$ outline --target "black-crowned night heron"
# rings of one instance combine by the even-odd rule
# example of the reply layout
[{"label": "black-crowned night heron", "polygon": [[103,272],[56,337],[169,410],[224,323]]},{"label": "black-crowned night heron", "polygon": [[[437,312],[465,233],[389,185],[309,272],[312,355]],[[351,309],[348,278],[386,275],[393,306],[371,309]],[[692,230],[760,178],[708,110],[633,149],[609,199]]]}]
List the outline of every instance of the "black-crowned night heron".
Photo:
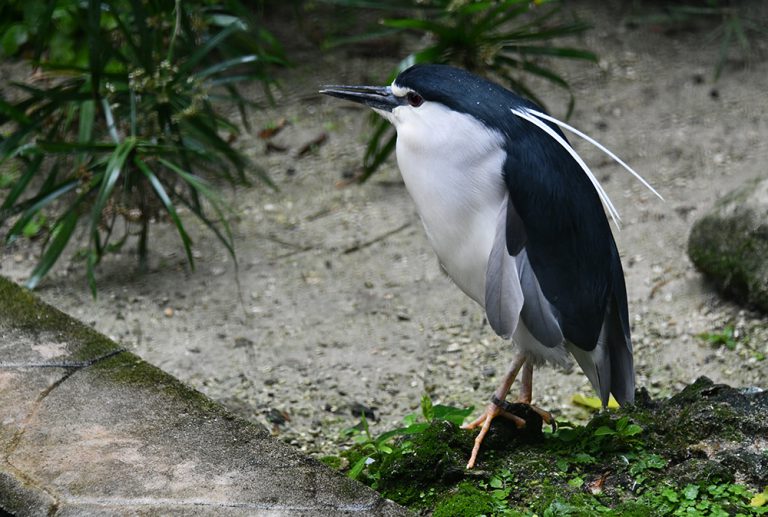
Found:
[{"label": "black-crowned night heron", "polygon": [[[619,158],[591,138],[547,114],[537,105],[494,83],[460,69],[441,65],[416,65],[400,73],[390,86],[326,86],[321,93],[365,104],[392,123],[397,131],[396,156],[406,187],[414,201],[429,240],[443,268],[461,290],[484,307],[489,324],[498,335],[515,343],[518,353],[483,414],[466,428],[481,427],[467,468],[474,466],[479,448],[493,418],[500,415],[523,427],[524,419],[502,408],[510,387],[522,369],[520,402],[531,405],[533,367],[543,363],[566,364],[573,355],[606,406],[611,393],[620,404],[633,401],[635,382],[626,290],[620,258],[601,202],[618,225],[618,213],[597,180],[560,131],[561,127],[593,143],[655,191]],[[549,412],[530,406],[548,423],[554,422]]]}]

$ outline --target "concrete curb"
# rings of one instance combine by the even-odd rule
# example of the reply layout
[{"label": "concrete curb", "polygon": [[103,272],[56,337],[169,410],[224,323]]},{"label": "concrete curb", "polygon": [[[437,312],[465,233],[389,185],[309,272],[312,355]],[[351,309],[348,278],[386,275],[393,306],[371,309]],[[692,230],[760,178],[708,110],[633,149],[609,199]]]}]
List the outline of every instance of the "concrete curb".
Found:
[{"label": "concrete curb", "polygon": [[226,409],[86,326],[38,300],[27,291],[0,276],[0,496],[0,508],[17,515],[350,515],[407,516],[407,510],[276,440],[260,426],[231,415]]}]

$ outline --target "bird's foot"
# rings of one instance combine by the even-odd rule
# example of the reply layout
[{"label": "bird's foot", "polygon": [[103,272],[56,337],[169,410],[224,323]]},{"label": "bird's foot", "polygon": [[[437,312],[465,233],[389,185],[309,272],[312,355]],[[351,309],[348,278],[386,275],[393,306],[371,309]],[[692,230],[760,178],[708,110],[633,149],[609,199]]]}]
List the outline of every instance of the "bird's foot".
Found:
[{"label": "bird's foot", "polygon": [[551,413],[527,402],[520,402],[510,403],[504,400],[500,400],[495,395],[491,398],[491,402],[486,408],[482,415],[475,420],[462,426],[463,429],[474,429],[480,426],[480,431],[475,439],[473,449],[466,468],[470,469],[473,468],[476,462],[480,447],[490,428],[492,420],[498,416],[508,419],[519,429],[526,427],[526,420],[518,414],[524,412],[523,407],[528,408],[539,416],[544,423],[552,426],[553,432],[558,427],[555,419]]},{"label": "bird's foot", "polygon": [[513,422],[518,429],[525,427],[526,423],[524,419],[503,408],[502,406],[492,401],[486,408],[482,415],[474,421],[462,426],[463,429],[473,429],[477,427],[481,427],[480,431],[474,441],[474,446],[469,460],[467,464],[467,470],[474,467],[482,442],[489,430],[492,420],[498,416],[505,418]]},{"label": "bird's foot", "polygon": [[530,403],[530,398],[523,395],[515,403],[510,403],[504,400],[499,400],[494,394],[491,398],[491,402],[506,411],[513,414],[520,413],[521,405],[529,409],[539,415],[543,422],[551,426],[553,433],[557,428],[557,423],[553,415],[549,412],[541,408]]}]

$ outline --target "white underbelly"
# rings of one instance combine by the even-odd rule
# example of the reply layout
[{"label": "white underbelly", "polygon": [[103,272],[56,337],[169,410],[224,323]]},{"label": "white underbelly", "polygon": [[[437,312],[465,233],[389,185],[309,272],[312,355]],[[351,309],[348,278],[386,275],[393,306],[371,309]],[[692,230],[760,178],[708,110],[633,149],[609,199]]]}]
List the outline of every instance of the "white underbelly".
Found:
[{"label": "white underbelly", "polygon": [[493,243],[496,215],[487,210],[483,213],[475,213],[459,210],[459,215],[444,213],[435,217],[421,216],[429,240],[443,268],[461,290],[480,304],[484,305],[487,264]]},{"label": "white underbelly", "polygon": [[497,217],[506,192],[501,172],[505,156],[501,148],[485,150],[482,156],[469,156],[465,153],[447,152],[448,156],[433,159],[398,144],[397,153],[399,165],[407,188],[414,201],[430,242],[443,268],[461,290],[480,304],[484,305],[487,264],[495,236]]}]

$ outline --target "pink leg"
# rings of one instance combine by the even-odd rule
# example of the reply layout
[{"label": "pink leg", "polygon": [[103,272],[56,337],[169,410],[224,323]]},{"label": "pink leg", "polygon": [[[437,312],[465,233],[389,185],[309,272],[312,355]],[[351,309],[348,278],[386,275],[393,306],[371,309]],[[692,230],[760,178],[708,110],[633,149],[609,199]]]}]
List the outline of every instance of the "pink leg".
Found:
[{"label": "pink leg", "polygon": [[518,401],[527,405],[542,418],[544,422],[556,429],[556,422],[553,416],[548,412],[538,407],[531,404],[532,400],[533,370],[533,366],[531,362],[527,362],[524,366],[522,374],[520,394]]},{"label": "pink leg", "polygon": [[529,362],[524,365],[523,373],[521,381],[521,386],[519,398],[519,402],[526,404],[530,404],[532,400],[533,367],[532,363]]},{"label": "pink leg", "polygon": [[[525,427],[525,420],[519,417],[501,409],[497,404],[491,403],[486,408],[482,415],[474,421],[468,424],[463,425],[462,428],[467,429],[473,429],[479,426],[483,426],[475,439],[472,453],[467,465],[468,470],[474,467],[481,444],[489,429],[492,421],[496,416],[501,416],[510,420],[519,428]],[[495,397],[499,400],[503,401],[508,393],[521,368],[525,364],[526,360],[525,356],[520,354],[513,360],[507,373],[495,393]]]}]

